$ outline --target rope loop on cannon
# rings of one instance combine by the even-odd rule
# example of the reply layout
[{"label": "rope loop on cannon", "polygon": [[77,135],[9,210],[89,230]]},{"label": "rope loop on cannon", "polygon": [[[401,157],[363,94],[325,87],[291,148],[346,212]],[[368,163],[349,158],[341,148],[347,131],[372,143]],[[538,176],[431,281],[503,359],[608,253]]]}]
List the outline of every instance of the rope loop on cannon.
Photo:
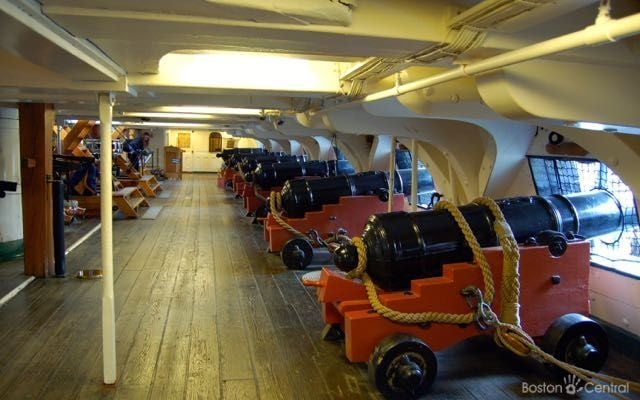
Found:
[{"label": "rope loop on cannon", "polygon": [[289,224],[284,220],[280,214],[280,210],[282,209],[282,201],[281,192],[271,191],[269,199],[269,209],[271,214],[276,222],[283,228],[289,232],[296,237],[302,237],[306,238],[307,236],[302,233]]}]

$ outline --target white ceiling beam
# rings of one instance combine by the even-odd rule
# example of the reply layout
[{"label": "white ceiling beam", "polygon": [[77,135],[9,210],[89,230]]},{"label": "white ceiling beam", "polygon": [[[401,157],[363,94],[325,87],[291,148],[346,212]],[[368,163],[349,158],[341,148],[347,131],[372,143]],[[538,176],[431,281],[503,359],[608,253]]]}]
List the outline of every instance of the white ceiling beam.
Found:
[{"label": "white ceiling beam", "polygon": [[352,61],[371,56],[401,57],[445,40],[448,20],[461,8],[446,2],[418,2],[411,0],[395,0],[392,7],[387,0],[368,0],[359,4],[353,11],[352,23],[348,26],[280,23],[266,22],[251,13],[244,13],[242,19],[225,18],[224,14],[217,13],[214,6],[204,8],[205,2],[164,2],[105,0],[44,0],[43,11],[78,37],[88,38],[99,46],[130,73],[156,73],[159,59],[167,53],[184,50],[197,51],[214,50],[264,52],[310,55],[327,60]]},{"label": "white ceiling beam", "polygon": [[[66,75],[71,63],[68,59],[69,55],[78,60],[87,67],[98,72],[100,77],[113,81],[118,81],[126,72],[98,49],[85,40],[80,40],[69,33],[41,12],[40,4],[31,0],[0,0],[0,20],[3,26],[0,30],[4,35],[18,31],[30,31],[36,34],[36,37],[29,37],[30,41],[25,41],[25,36],[19,41],[4,37],[0,43],[9,51],[31,61],[46,67],[50,67],[57,72]],[[43,42],[48,42],[60,51],[47,54],[47,59],[43,59],[40,50],[46,47]]]}]

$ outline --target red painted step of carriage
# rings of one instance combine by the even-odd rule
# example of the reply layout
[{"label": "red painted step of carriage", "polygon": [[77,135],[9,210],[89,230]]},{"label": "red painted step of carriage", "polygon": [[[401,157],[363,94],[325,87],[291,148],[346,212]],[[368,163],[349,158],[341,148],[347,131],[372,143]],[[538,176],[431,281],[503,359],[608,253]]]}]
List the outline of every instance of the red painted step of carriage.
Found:
[{"label": "red painted step of carriage", "polygon": [[232,189],[234,193],[238,196],[240,196],[245,185],[245,181],[243,177],[240,173],[236,172],[233,177],[232,182]]},{"label": "red painted step of carriage", "polygon": [[255,213],[258,207],[262,206],[266,202],[262,199],[268,199],[270,195],[271,191],[281,192],[282,186],[274,187],[268,190],[259,189],[259,188],[252,185],[246,185],[242,195],[244,203],[244,207],[247,213]]},{"label": "red painted step of carriage", "polygon": [[227,182],[231,182],[235,173],[234,169],[229,168],[225,168],[219,172],[217,180],[217,186],[221,188],[223,188],[226,186]]}]

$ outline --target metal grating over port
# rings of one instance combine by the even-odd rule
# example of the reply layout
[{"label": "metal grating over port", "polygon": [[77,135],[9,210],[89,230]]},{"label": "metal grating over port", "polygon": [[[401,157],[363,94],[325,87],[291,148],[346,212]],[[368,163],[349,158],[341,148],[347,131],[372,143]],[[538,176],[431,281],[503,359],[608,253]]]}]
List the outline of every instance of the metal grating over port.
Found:
[{"label": "metal grating over port", "polygon": [[603,260],[615,263],[622,263],[622,267],[627,273],[631,267],[633,275],[640,274],[638,263],[640,263],[640,229],[636,204],[633,193],[612,170],[598,160],[588,159],[575,159],[529,156],[529,162],[535,186],[539,195],[562,194],[589,191],[595,189],[604,189],[610,191],[618,200],[623,208],[625,225],[623,232],[611,238],[597,239],[592,241],[592,253],[598,256],[598,264]]}]

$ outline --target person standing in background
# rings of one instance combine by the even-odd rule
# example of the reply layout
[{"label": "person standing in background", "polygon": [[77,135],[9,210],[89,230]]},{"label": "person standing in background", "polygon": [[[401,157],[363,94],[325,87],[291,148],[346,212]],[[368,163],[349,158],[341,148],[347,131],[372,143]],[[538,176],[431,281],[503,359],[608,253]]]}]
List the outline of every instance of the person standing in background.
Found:
[{"label": "person standing in background", "polygon": [[137,170],[140,168],[140,161],[143,154],[145,150],[149,145],[151,134],[148,132],[144,132],[142,135],[138,136],[133,139],[129,139],[124,142],[123,149],[126,153],[134,169]]}]

